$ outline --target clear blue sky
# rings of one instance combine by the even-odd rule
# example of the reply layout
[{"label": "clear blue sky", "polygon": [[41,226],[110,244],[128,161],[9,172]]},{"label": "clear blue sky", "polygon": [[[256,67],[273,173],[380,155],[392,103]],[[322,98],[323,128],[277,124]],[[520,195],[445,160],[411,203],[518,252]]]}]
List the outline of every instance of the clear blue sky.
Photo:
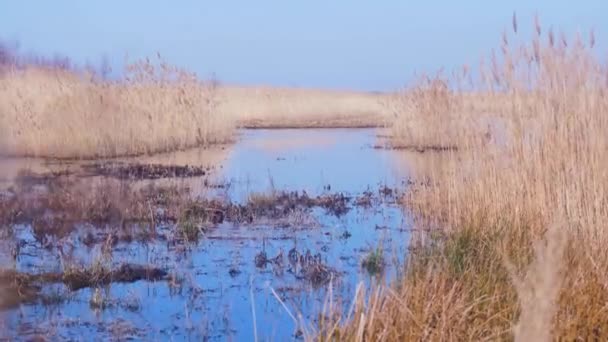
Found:
[{"label": "clear blue sky", "polygon": [[192,70],[205,77],[214,72],[221,81],[229,83],[283,85],[291,86],[377,90],[387,90],[403,85],[414,72],[433,71],[443,66],[448,68],[478,61],[480,56],[499,44],[501,31],[511,27],[512,12],[517,11],[521,27],[530,28],[533,14],[539,13],[544,26],[552,25],[570,32],[595,27],[601,49],[608,38],[608,0],[525,0],[503,1],[479,0],[379,1],[365,0],[269,0],[165,1],[108,0],[102,1],[56,0],[0,0],[0,39],[19,42],[23,50],[45,54],[62,53],[81,63],[87,60],[96,61],[105,53],[115,63],[122,63],[126,52],[132,57],[152,56],[158,51],[169,61]]}]

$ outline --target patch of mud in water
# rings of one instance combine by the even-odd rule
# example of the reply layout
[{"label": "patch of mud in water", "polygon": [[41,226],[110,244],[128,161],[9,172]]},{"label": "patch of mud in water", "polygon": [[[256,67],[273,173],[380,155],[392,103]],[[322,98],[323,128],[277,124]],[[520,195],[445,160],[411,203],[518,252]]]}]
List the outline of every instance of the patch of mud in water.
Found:
[{"label": "patch of mud in water", "polygon": [[[22,222],[4,224],[0,246],[0,258],[8,269],[15,269],[22,277],[15,283],[8,272],[0,296],[26,290],[39,292],[32,299],[0,311],[2,326],[0,338],[17,339],[38,338],[80,340],[85,336],[92,339],[197,340],[253,340],[254,325],[261,340],[287,340],[301,335],[301,331],[313,327],[329,296],[337,313],[346,315],[360,281],[369,286],[374,280],[389,281],[396,276],[407,252],[409,222],[396,202],[407,176],[393,170],[395,151],[373,150],[375,130],[329,130],[275,130],[245,131],[217,176],[231,187],[204,191],[204,197],[182,210],[179,218],[154,219],[148,228],[144,220],[133,226],[155,231],[145,239],[118,238],[125,225],[124,212],[114,221],[95,222],[92,218],[117,216],[105,203],[102,211],[91,209],[91,214],[62,215],[61,220],[74,219],[77,223],[54,238],[41,238],[35,223],[51,214],[39,208],[21,215]],[[65,270],[78,269],[87,277],[79,286],[70,286]],[[200,228],[196,239],[182,238],[181,231],[193,228]],[[153,203],[164,206],[170,199],[160,192]],[[187,185],[196,193],[205,185],[199,182]],[[297,325],[290,315],[300,318],[308,327]],[[134,202],[149,203],[149,198],[132,197]],[[131,205],[148,213],[149,206]],[[123,193],[117,193],[124,202],[131,198]],[[254,217],[243,220],[243,212]],[[30,287],[26,281],[38,280]],[[176,165],[198,165],[190,162]],[[38,279],[45,274],[51,279]]]},{"label": "patch of mud in water", "polygon": [[216,176],[221,172],[222,165],[230,155],[231,149],[227,146],[217,146],[209,148],[198,148],[149,156],[100,160],[62,160],[31,158],[0,158],[0,193],[18,184],[26,184],[31,185],[42,184],[58,177],[67,177],[80,178],[89,183],[92,178],[127,180],[142,185],[165,185],[177,183],[188,186],[192,189],[199,189],[198,195],[205,193],[204,189],[211,188],[223,188],[227,185],[215,181]]}]

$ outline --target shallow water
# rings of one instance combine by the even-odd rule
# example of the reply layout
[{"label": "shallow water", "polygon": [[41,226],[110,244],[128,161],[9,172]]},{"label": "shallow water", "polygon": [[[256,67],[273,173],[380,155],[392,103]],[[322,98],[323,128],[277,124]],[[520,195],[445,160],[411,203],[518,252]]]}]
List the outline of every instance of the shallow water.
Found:
[{"label": "shallow water", "polygon": [[404,171],[394,168],[394,155],[400,152],[393,151],[373,149],[376,138],[376,129],[323,129],[319,130],[299,129],[285,129],[283,130],[243,130],[240,143],[235,146],[223,169],[223,175],[232,184],[230,196],[236,199],[252,191],[256,192],[265,191],[273,187],[282,190],[306,191],[313,196],[327,190],[324,187],[329,185],[331,192],[361,193],[367,189],[385,185],[392,187],[399,186],[405,176]]},{"label": "shallow water", "polygon": [[[0,332],[1,338],[22,339],[38,334],[67,340],[114,339],[179,340],[253,340],[255,330],[260,341],[298,339],[299,331],[314,328],[319,313],[324,312],[324,302],[331,299],[335,309],[343,313],[347,312],[360,282],[367,286],[375,279],[361,265],[363,258],[380,244],[383,248],[386,266],[380,282],[394,278],[406,254],[409,237],[409,223],[391,197],[377,195],[377,203],[368,208],[355,206],[345,215],[337,217],[319,209],[289,218],[290,227],[280,227],[274,222],[239,225],[224,223],[210,231],[197,244],[184,246],[168,240],[145,242],[118,243],[112,253],[112,264],[124,262],[155,265],[168,270],[176,282],[154,282],[140,281],[129,284],[111,284],[100,289],[87,288],[71,292],[62,285],[45,288],[46,293],[68,298],[51,304],[28,304],[0,313],[5,326]],[[340,192],[357,197],[367,190],[377,193],[381,187],[402,189],[407,174],[395,166],[395,151],[373,149],[377,133],[370,129],[325,129],[321,130],[245,130],[215,175],[229,184],[227,188],[217,190],[207,196],[225,196],[235,201],[245,201],[251,192],[268,192],[274,190],[305,191],[311,195]],[[285,257],[294,248],[303,253],[308,250],[337,272],[329,284],[315,284],[298,276],[296,268],[286,261],[283,266],[271,264],[258,268],[253,260],[263,251],[271,258],[282,253]],[[30,225],[12,227],[23,246],[17,264],[18,271],[32,272],[57,270],[61,267],[58,257],[51,252],[42,250],[32,235]],[[90,248],[79,242],[83,229],[71,234],[76,257],[84,264],[90,264],[99,253],[99,246]],[[91,308],[90,301],[93,296],[103,296],[108,304],[104,309]],[[161,226],[158,230],[171,234],[172,226]]]}]

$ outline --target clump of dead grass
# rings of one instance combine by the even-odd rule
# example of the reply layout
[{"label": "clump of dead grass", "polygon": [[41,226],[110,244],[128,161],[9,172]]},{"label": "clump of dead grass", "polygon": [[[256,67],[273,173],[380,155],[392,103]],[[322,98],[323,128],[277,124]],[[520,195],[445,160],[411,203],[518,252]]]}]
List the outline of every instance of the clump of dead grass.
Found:
[{"label": "clump of dead grass", "polygon": [[[421,100],[435,113],[455,115],[450,103],[465,104],[470,111],[462,132],[453,136],[459,148],[434,157],[422,169],[427,171],[425,185],[413,186],[405,202],[416,221],[417,229],[403,278],[391,287],[380,287],[367,296],[359,295],[351,321],[321,332],[323,337],[353,340],[482,340],[491,339],[546,340],[555,338],[567,340],[602,340],[608,338],[607,283],[603,278],[608,270],[608,259],[603,247],[608,240],[606,233],[608,174],[604,171],[608,165],[608,122],[605,115],[608,110],[608,69],[594,57],[594,37],[569,39],[552,31],[543,32],[537,20],[533,40],[515,44],[511,40],[519,39],[519,35],[504,35],[500,54],[492,54],[489,65],[483,65],[476,95],[486,94],[484,101],[470,101],[470,95],[449,90],[450,106],[433,95]],[[432,140],[440,137],[446,127],[426,124],[418,127]],[[487,138],[476,128],[485,126],[489,117],[491,128]],[[500,122],[500,133],[493,125]]]},{"label": "clump of dead grass", "polygon": [[217,85],[213,82],[203,82],[194,74],[166,63],[159,57],[157,61],[143,60],[126,65],[125,78],[118,80],[101,79],[90,73],[80,72],[54,66],[26,65],[3,65],[0,74],[0,153],[5,155],[54,157],[61,158],[90,158],[145,154],[227,142],[231,139],[234,125],[232,118],[217,112]]}]

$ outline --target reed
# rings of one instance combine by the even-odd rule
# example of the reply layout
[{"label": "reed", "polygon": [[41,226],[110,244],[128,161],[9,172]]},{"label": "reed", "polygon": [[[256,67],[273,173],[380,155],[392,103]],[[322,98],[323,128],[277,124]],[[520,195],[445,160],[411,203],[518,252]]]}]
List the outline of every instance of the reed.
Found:
[{"label": "reed", "polygon": [[[520,37],[515,16],[513,34],[504,34],[500,52],[491,54],[490,62],[480,66],[481,72],[473,93],[442,86],[437,93],[436,83],[422,90],[426,97],[416,99],[419,107],[427,110],[408,112],[409,106],[402,110],[418,117],[418,139],[414,139],[399,121],[394,127],[395,139],[405,138],[412,146],[451,141],[459,148],[421,159],[425,183],[411,188],[404,201],[415,222],[414,237],[403,277],[394,284],[377,288],[367,295],[358,295],[352,320],[320,332],[321,339],[378,340],[603,340],[608,338],[608,283],[605,279],[608,269],[608,257],[604,250],[608,237],[605,227],[608,217],[606,192],[608,188],[608,119],[608,69],[597,58],[594,50],[595,36],[568,38],[543,29],[536,19],[532,39]],[[428,113],[466,124],[455,126],[459,131],[448,134],[449,140],[441,138],[453,126],[428,119]],[[446,85],[463,81],[459,78],[444,80]]]},{"label": "reed", "polygon": [[226,142],[232,138],[234,120],[217,112],[217,85],[213,82],[200,81],[194,74],[168,64],[159,57],[157,61],[143,60],[126,65],[125,78],[118,80],[103,79],[91,74],[53,65],[27,65],[5,64],[0,75],[0,151],[3,155],[66,158],[92,158],[147,154]]}]

